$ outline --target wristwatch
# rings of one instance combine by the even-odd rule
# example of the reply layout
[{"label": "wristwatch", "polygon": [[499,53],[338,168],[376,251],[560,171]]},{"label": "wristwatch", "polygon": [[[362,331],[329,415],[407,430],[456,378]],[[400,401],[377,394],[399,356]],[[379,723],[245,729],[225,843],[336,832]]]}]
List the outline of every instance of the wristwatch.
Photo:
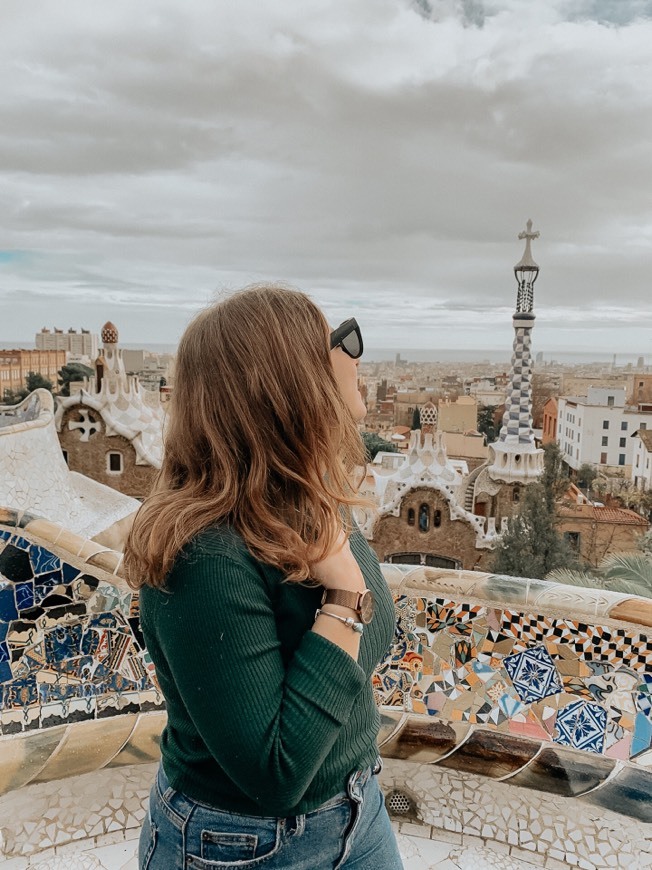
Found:
[{"label": "wristwatch", "polygon": [[333,604],[345,607],[356,611],[360,622],[366,625],[370,623],[372,619],[374,610],[374,604],[373,593],[368,589],[360,593],[352,591],[339,589],[326,589],[322,599],[322,604]]}]

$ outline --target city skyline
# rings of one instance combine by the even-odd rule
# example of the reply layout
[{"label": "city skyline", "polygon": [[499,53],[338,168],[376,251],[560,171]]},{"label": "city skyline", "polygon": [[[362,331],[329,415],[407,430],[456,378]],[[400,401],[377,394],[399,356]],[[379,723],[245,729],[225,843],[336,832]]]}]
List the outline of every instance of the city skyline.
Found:
[{"label": "city skyline", "polygon": [[652,120],[650,91],[652,6],[647,0],[533,0],[528,5],[509,0],[381,0],[372,11],[360,0],[286,0],[266,9],[245,1],[232,8],[194,0],[181,9],[168,2],[144,2],[136,14],[124,0],[98,10],[75,0],[61,8],[37,1],[38,16],[11,2],[4,17],[0,65],[10,86],[0,94],[2,206],[0,213],[0,341],[24,340],[44,326],[99,328],[108,318],[118,325],[123,343],[175,343],[193,312],[219,294],[257,280],[283,280],[312,294],[334,325],[352,314],[362,323],[368,348],[505,351],[509,356],[516,289],[511,270],[523,251],[517,235],[530,217],[541,234],[532,248],[542,273],[536,286],[534,351],[646,355],[652,333],[649,275],[652,271],[652,213],[645,185]]}]

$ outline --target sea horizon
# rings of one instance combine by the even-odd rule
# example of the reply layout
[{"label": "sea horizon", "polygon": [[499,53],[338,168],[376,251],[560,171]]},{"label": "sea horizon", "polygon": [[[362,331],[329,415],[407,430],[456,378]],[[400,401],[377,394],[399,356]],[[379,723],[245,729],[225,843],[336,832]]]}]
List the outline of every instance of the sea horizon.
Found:
[{"label": "sea horizon", "polygon": [[[446,349],[426,348],[420,349],[366,348],[362,359],[363,363],[390,362],[396,359],[397,354],[407,363],[466,363],[509,364],[511,360],[511,349]],[[642,357],[644,367],[652,367],[652,354],[625,352],[620,353],[593,351],[570,351],[541,349],[532,354],[536,365],[538,356],[546,365],[555,362],[568,365],[608,364],[623,367],[630,365],[635,368]],[[175,353],[177,345],[173,343],[121,343],[121,348],[131,350],[142,350],[154,353]],[[0,341],[0,349],[34,349],[34,340],[30,341]]]}]

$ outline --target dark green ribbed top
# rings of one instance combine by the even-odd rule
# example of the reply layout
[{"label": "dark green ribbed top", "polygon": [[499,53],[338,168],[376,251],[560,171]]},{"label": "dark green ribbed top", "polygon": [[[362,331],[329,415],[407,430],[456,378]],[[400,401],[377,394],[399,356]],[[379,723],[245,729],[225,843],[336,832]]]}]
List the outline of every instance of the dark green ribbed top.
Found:
[{"label": "dark green ribbed top", "polygon": [[167,704],[168,720],[161,742],[163,766],[172,786],[195,800],[220,808],[250,815],[287,816],[311,811],[343,789],[351,771],[370,765],[376,756],[379,718],[370,683],[373,670],[387,652],[394,636],[394,606],[376,557],[358,529],[350,536],[351,549],[375,598],[375,615],[363,633],[358,662],[336,645],[311,630],[323,590],[285,582],[281,572],[252,558],[239,535],[225,526],[206,529],[179,555],[163,591],[144,586],[140,596],[142,630]]}]

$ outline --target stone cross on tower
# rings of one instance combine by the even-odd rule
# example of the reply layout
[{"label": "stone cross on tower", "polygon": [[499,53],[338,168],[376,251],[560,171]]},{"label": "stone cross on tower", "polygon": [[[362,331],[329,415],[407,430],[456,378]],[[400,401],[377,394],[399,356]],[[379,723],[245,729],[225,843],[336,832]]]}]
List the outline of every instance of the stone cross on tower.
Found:
[{"label": "stone cross on tower", "polygon": [[532,232],[532,221],[528,219],[525,231],[519,233],[518,239],[525,240],[525,249],[522,259],[513,267],[518,286],[516,310],[512,318],[515,332],[510,379],[506,397],[506,407],[498,442],[491,446],[493,461],[488,470],[491,477],[508,482],[527,481],[537,479],[543,471],[543,451],[535,447],[532,423],[532,374],[531,335],[535,317],[533,312],[534,302],[534,284],[539,274],[539,267],[532,258],[531,247],[532,240],[539,237],[539,231]]},{"label": "stone cross on tower", "polygon": [[534,303],[534,284],[538,275],[539,267],[532,258],[531,249],[531,241],[539,237],[539,231],[532,231],[532,220],[528,219],[526,226],[526,230],[519,233],[518,238],[526,240],[525,251],[521,260],[514,268],[515,275],[519,286],[517,297],[516,311],[520,313],[532,312]]}]

